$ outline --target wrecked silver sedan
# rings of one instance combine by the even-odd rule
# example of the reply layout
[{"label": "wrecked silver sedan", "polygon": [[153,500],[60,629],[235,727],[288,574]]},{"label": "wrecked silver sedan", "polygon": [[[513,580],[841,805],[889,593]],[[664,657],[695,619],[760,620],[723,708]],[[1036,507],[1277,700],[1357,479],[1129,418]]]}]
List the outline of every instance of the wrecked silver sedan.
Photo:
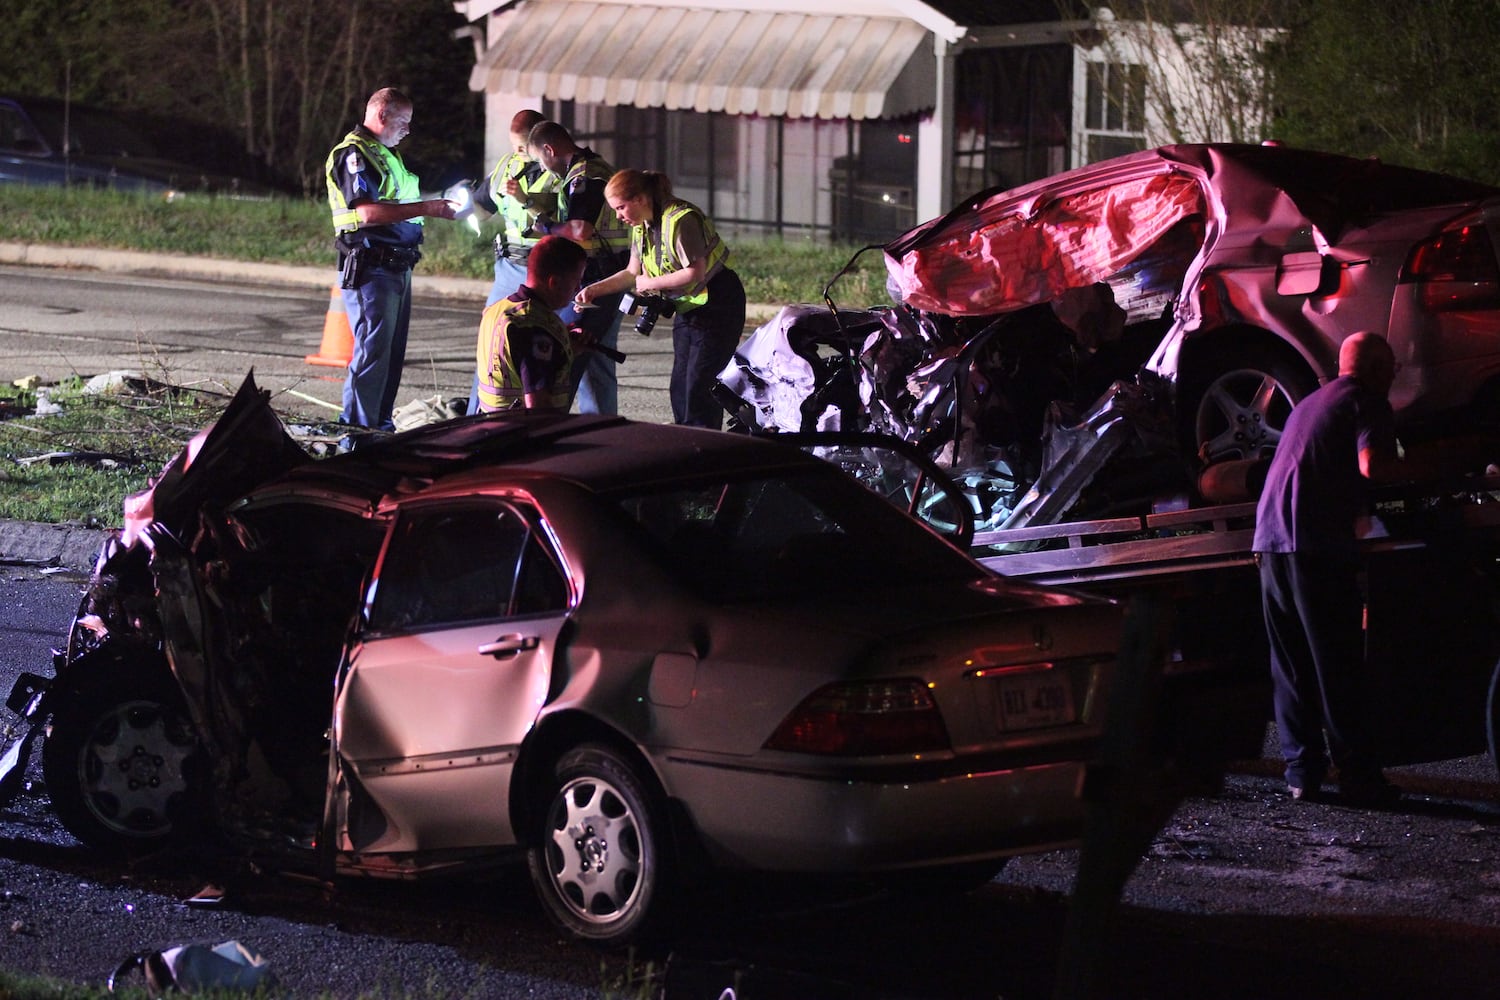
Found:
[{"label": "wrecked silver sedan", "polygon": [[721,375],[717,395],[739,427],[779,431],[833,428],[883,431],[920,444],[965,482],[983,530],[1178,506],[1209,498],[1202,473],[1214,464],[1268,456],[1293,405],[1336,372],[1338,346],[1348,334],[1365,328],[1388,334],[1402,367],[1391,395],[1407,440],[1443,434],[1477,419],[1500,419],[1500,190],[1464,180],[1362,160],[1271,145],[1172,145],[1106,160],[1009,190],[986,191],[882,247],[894,306],[855,310],[791,307],[755,333]]},{"label": "wrecked silver sedan", "polygon": [[[1073,842],[1080,831],[1082,770],[1098,739],[1123,622],[1115,604],[1008,583],[826,462],[758,438],[608,418],[494,414],[428,425],[331,458],[312,460],[288,435],[250,379],[220,418],[127,507],[126,527],[105,544],[68,644],[49,677],[23,677],[8,701],[39,732],[47,794],[66,828],[100,851],[139,854],[189,839],[320,875],[416,876],[525,857],[546,912],[575,937],[613,945],[659,930],[705,870],[733,869],[927,880],[988,879],[1012,854]],[[13,791],[30,742],[12,746],[4,786]]]}]

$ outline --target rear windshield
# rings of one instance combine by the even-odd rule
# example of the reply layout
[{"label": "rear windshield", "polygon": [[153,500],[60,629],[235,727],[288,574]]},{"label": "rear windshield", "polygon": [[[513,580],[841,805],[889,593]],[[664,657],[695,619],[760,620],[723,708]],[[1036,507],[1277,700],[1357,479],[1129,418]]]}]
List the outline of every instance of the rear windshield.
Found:
[{"label": "rear windshield", "polygon": [[648,535],[652,547],[668,570],[699,594],[717,603],[817,595],[831,596],[869,584],[917,584],[982,576],[984,571],[963,554],[900,511],[830,467],[810,469],[787,476],[709,482],[619,497],[620,506]]}]

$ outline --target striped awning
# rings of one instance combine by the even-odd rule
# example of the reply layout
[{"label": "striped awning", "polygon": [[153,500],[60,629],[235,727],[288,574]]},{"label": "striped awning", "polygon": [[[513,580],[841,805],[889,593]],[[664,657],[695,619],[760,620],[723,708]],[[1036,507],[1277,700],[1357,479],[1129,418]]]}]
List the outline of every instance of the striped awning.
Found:
[{"label": "striped awning", "polygon": [[929,34],[920,24],[901,18],[673,7],[564,0],[528,0],[495,16],[500,34],[479,60],[471,77],[471,89],[587,103],[797,118],[850,119],[890,118],[932,107],[935,101],[936,59]]}]

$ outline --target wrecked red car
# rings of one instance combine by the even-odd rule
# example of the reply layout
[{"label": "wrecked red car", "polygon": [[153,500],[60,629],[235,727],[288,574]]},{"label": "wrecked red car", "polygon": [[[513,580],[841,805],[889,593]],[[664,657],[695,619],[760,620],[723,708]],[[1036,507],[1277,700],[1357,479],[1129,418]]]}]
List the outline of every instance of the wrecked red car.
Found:
[{"label": "wrecked red car", "polygon": [[1339,343],[1353,331],[1374,330],[1389,336],[1402,366],[1391,396],[1408,439],[1500,416],[1500,325],[1499,190],[1464,180],[1363,160],[1272,145],[1172,145],[1103,161],[1009,190],[984,192],[883,247],[894,306],[849,311],[791,308],[755,333],[721,375],[717,395],[739,427],[764,430],[871,429],[901,436],[942,457],[972,495],[982,530],[1195,502],[1199,473],[1216,462],[1265,456],[1273,449],[1291,406],[1335,373]]},{"label": "wrecked red car", "polygon": [[0,765],[0,789],[13,795],[33,740],[39,737],[47,794],[67,829],[97,850],[130,854],[190,842],[317,874],[414,877],[526,859],[543,909],[572,936],[605,944],[623,943],[659,930],[691,889],[712,890],[718,869],[824,874],[949,886],[983,883],[1013,854],[1074,842],[1082,825],[1081,777],[1099,739],[1123,626],[1120,606],[1056,590],[1009,584],[827,462],[780,442],[611,417],[492,413],[429,425],[315,461],[286,432],[250,379],[218,420],[127,507],[126,527],[105,544],[69,640],[50,677],[24,675],[7,702],[31,724]]}]

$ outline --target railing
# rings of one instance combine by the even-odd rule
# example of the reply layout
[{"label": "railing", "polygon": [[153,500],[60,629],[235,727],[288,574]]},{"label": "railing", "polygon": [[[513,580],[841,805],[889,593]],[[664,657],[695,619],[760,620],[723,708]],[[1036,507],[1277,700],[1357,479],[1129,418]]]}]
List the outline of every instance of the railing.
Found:
[{"label": "railing", "polygon": [[[1240,503],[1151,514],[976,533],[972,549],[979,562],[1001,574],[1038,583],[1080,584],[1181,572],[1252,565],[1255,503]],[[1365,551],[1384,551],[1429,544],[1440,538],[1500,535],[1500,477],[1467,480],[1446,490],[1408,487],[1383,490],[1375,496],[1374,513],[1360,521],[1356,530]]]}]

